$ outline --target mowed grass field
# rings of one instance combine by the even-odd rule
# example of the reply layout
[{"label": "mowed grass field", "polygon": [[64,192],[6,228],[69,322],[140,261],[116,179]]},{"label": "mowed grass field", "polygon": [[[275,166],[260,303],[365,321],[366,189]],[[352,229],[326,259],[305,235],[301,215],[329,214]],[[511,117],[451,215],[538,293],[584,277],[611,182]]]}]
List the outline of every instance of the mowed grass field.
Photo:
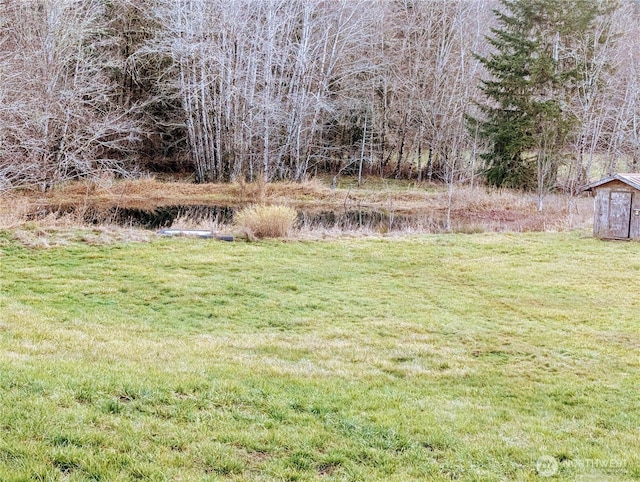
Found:
[{"label": "mowed grass field", "polygon": [[39,250],[23,248],[8,230],[0,234],[0,480],[122,481],[279,480],[468,480],[640,480],[640,243],[601,242],[584,233],[435,235],[394,239],[381,238],[286,242],[229,243],[184,239],[96,246],[79,243]]}]

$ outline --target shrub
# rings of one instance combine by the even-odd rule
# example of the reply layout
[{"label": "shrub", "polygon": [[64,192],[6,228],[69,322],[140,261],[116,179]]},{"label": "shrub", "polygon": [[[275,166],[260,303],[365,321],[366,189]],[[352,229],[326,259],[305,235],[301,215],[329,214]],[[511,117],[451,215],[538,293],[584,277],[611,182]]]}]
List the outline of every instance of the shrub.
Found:
[{"label": "shrub", "polygon": [[289,207],[278,205],[270,206],[252,206],[244,208],[235,214],[234,225],[249,230],[256,238],[279,238],[287,236],[297,220],[297,214],[295,210]]}]

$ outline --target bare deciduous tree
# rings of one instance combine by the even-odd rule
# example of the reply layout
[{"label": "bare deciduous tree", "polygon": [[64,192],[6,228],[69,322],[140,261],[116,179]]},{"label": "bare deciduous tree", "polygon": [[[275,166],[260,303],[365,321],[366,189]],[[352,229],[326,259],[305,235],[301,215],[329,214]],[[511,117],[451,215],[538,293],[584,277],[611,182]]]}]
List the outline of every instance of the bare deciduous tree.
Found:
[{"label": "bare deciduous tree", "polygon": [[103,4],[96,0],[44,0],[36,2],[16,1],[4,1],[0,6],[3,42],[0,46],[0,74],[4,96],[0,117],[2,143],[0,147],[0,177],[6,185],[37,184],[44,188],[54,183],[74,178],[92,176],[105,171],[126,173],[125,157],[128,150],[134,145],[139,133],[126,108],[119,104],[107,67],[109,59],[104,57],[105,45],[110,42]]},{"label": "bare deciduous tree", "polygon": [[[452,198],[455,183],[472,181],[483,166],[478,159],[478,133],[466,128],[465,114],[475,109],[481,67],[474,54],[488,55],[490,44],[486,41],[496,0],[203,0],[0,0],[0,186],[49,185],[71,178],[92,176],[105,171],[125,175],[141,167],[168,169],[190,167],[198,181],[302,179],[316,172],[357,174],[360,181],[364,172],[447,182]],[[621,167],[636,169],[639,152],[639,13],[630,0],[603,0],[602,5],[611,7],[591,31],[562,48],[563,61],[585,65],[575,97],[562,100],[579,125],[576,135],[568,138],[563,154],[573,154],[561,179],[575,190],[601,166],[605,172]]]}]

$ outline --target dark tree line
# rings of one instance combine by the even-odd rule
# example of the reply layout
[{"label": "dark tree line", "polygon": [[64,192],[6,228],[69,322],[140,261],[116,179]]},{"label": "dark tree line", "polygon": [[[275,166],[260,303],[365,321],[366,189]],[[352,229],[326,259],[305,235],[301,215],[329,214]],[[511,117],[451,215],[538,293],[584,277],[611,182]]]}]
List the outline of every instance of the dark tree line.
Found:
[{"label": "dark tree line", "polygon": [[632,0],[328,0],[1,0],[0,5],[0,190],[18,186],[47,187],[70,179],[136,175],[145,172],[189,172],[199,182],[290,179],[298,181],[319,173],[391,176],[456,183],[475,182],[481,175],[494,185],[538,189],[540,195],[559,184],[570,190],[607,171],[636,169],[640,153],[640,11]]}]

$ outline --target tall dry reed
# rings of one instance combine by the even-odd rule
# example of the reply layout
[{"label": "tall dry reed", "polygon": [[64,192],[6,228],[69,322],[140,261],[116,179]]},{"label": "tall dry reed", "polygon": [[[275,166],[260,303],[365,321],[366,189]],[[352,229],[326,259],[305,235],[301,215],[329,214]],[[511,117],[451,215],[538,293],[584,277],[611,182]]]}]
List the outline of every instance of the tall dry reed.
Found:
[{"label": "tall dry reed", "polygon": [[285,238],[289,235],[295,224],[297,219],[297,212],[289,206],[275,205],[268,206],[258,205],[244,208],[237,213],[234,218],[234,224],[238,227],[249,230],[256,238]]}]

